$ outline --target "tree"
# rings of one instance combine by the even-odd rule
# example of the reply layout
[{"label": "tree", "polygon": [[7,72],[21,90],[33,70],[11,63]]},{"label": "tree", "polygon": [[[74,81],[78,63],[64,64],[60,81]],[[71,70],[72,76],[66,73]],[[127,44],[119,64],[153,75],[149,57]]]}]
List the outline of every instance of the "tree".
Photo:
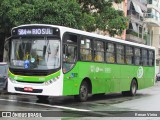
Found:
[{"label": "tree", "polygon": [[1,0],[0,3],[0,17],[1,15],[0,24],[0,33],[4,33],[7,37],[10,33],[10,31],[12,27],[17,26],[23,24],[37,23],[50,24],[56,24],[65,26],[84,30],[89,31],[94,31],[98,28],[100,30],[106,31],[107,30],[111,36],[118,35],[122,34],[122,32],[127,26],[127,19],[124,15],[122,11],[115,10],[112,6],[112,2],[114,1],[118,3],[122,2],[124,0],[69,0],[18,0]]},{"label": "tree", "polygon": [[79,0],[77,1],[81,4],[81,8],[83,12],[83,13],[87,13],[91,15],[95,19],[96,23],[91,26],[95,26],[91,29],[87,27],[87,31],[94,31],[97,27],[100,30],[104,31],[108,31],[111,37],[112,36],[117,35],[121,35],[124,29],[125,30],[127,27],[128,19],[124,15],[123,11],[116,10],[112,7],[112,3],[113,1],[117,3],[121,3],[123,0],[91,0]]},{"label": "tree", "polygon": [[90,20],[92,21],[88,15],[82,14],[81,9],[78,3],[74,0],[53,0],[55,1],[49,0],[3,0],[0,5],[0,14],[2,17],[1,23],[3,23],[0,26],[1,27],[1,31],[6,31],[4,32],[9,33],[10,29],[15,26],[17,26],[23,24],[39,23],[44,24],[56,24],[79,29],[82,29],[82,24],[81,20],[84,20],[81,18],[87,19],[85,20]]},{"label": "tree", "polygon": [[118,35],[122,34],[122,32],[127,26],[127,19],[124,15],[122,11],[115,10],[112,6],[112,2],[114,1],[118,3],[122,2],[124,0],[0,0],[0,39],[1,37],[0,44],[2,45],[0,48],[0,61],[2,61],[4,39],[9,36],[10,36],[10,32],[11,28],[22,24],[31,24],[35,23],[48,24],[52,24],[61,25],[78,29],[89,31],[94,31],[97,29],[104,31],[108,31],[111,36]]},{"label": "tree", "polygon": [[[48,24],[55,24],[80,29],[84,29],[83,25],[84,23],[84,26],[91,26],[92,23],[93,25],[94,20],[91,16],[85,13],[82,13],[80,6],[77,2],[76,0],[0,0],[0,39],[1,37],[0,44],[1,44],[0,51],[0,61],[2,61],[3,55],[4,42],[5,38],[10,36],[10,34],[11,28],[22,24],[31,24],[35,23]],[[83,22],[86,21],[88,22]]]}]

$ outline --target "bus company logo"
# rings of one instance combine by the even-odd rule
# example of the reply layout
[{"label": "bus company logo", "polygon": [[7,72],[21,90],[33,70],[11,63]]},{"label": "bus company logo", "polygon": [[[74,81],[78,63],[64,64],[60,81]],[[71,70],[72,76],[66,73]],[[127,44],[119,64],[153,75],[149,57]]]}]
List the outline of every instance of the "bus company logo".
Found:
[{"label": "bus company logo", "polygon": [[111,68],[105,68],[105,73],[111,73]]},{"label": "bus company logo", "polygon": [[93,72],[95,71],[95,66],[90,66],[90,71]]},{"label": "bus company logo", "polygon": [[96,72],[99,72],[100,70],[100,68],[98,67],[96,67]]},{"label": "bus company logo", "polygon": [[143,72],[143,67],[141,65],[138,69],[137,74],[137,78],[142,78],[143,76],[144,70]]}]

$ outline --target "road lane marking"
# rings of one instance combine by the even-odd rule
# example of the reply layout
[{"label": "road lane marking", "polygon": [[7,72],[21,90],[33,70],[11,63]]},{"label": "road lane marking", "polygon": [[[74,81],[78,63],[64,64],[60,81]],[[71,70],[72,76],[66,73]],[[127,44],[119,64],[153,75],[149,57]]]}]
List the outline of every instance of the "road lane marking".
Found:
[{"label": "road lane marking", "polygon": [[5,101],[12,102],[23,103],[27,104],[38,105],[48,107],[62,109],[67,110],[80,112],[81,114],[81,112],[86,113],[88,113],[88,115],[95,116],[113,116],[111,114],[105,113],[101,113],[100,111],[98,112],[90,110],[82,109],[75,108],[62,106],[56,105],[52,105],[40,103],[27,102],[14,100],[9,99],[11,100],[7,99],[0,99],[0,101]]},{"label": "road lane marking", "polygon": [[38,105],[44,106],[47,107],[51,107],[56,108],[69,110],[78,111],[85,111],[83,112],[87,111],[91,111],[92,110],[80,109],[70,107],[60,106],[56,105],[52,105],[40,103],[27,102],[14,100],[4,99],[0,99],[2,101],[16,102],[29,104]]}]

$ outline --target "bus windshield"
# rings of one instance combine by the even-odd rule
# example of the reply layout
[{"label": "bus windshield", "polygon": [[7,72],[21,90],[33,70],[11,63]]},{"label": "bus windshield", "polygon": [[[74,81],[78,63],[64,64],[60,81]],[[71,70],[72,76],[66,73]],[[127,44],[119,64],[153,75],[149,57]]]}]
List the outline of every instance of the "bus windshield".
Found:
[{"label": "bus windshield", "polygon": [[23,38],[19,39],[13,39],[11,43],[11,56],[10,61],[11,59],[10,66],[16,68],[33,69],[44,70],[51,69],[55,69],[60,67],[60,40],[51,38]]}]

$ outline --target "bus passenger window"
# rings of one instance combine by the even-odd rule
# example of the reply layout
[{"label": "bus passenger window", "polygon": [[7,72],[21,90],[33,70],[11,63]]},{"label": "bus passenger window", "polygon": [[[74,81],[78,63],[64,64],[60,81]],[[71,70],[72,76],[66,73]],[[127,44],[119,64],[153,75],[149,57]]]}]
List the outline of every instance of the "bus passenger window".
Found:
[{"label": "bus passenger window", "polygon": [[148,57],[147,50],[143,49],[142,50],[142,62],[144,66],[147,66],[148,64]]},{"label": "bus passenger window", "polygon": [[122,45],[118,45],[116,46],[117,54],[117,63],[122,63],[123,65],[124,61],[124,46]]},{"label": "bus passenger window", "polygon": [[104,60],[104,43],[100,41],[94,41],[94,61],[103,62]]},{"label": "bus passenger window", "polygon": [[139,48],[135,48],[134,52],[135,56],[135,65],[140,65],[141,63],[141,56],[140,49]]},{"label": "bus passenger window", "polygon": [[153,66],[154,64],[154,52],[153,51],[149,51],[149,66]]},{"label": "bus passenger window", "polygon": [[107,46],[106,55],[106,61],[110,63],[114,63],[115,61],[115,48],[113,43],[109,43],[105,46]]},{"label": "bus passenger window", "polygon": [[65,34],[63,41],[63,56],[62,54],[63,60],[63,67],[62,65],[63,69],[64,74],[65,73],[69,71],[74,67],[75,63],[77,60],[77,36],[69,33],[70,34]]},{"label": "bus passenger window", "polygon": [[75,62],[76,58],[77,54],[76,56],[76,51],[77,47],[75,46],[67,46],[66,50],[66,54],[64,54],[65,60],[67,62]]},{"label": "bus passenger window", "polygon": [[90,39],[87,39],[85,38],[81,40],[80,51],[80,57],[82,61],[91,61],[92,60],[92,56],[91,43]]},{"label": "bus passenger window", "polygon": [[126,46],[126,60],[125,58],[126,62],[125,60],[126,64],[133,64],[133,48],[129,46]]}]

